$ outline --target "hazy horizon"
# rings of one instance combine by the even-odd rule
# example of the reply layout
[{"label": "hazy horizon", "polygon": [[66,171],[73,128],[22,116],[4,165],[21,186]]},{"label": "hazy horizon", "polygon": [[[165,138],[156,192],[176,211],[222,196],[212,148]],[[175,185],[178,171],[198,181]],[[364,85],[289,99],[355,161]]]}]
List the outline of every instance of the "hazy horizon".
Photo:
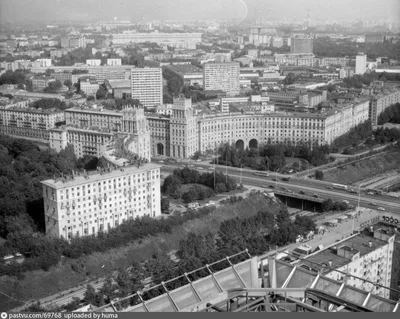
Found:
[{"label": "hazy horizon", "polygon": [[304,20],[307,15],[307,10],[310,9],[310,17],[312,21],[333,20],[375,20],[388,19],[400,22],[400,0],[338,0],[334,1],[308,0],[204,0],[200,1],[188,0],[63,0],[0,0],[0,21],[9,23],[51,21],[81,21],[113,20],[116,16],[118,20],[144,21],[159,20],[218,19],[224,20],[233,19],[241,20],[245,18],[249,20],[261,18],[275,20],[284,18],[289,19]]}]

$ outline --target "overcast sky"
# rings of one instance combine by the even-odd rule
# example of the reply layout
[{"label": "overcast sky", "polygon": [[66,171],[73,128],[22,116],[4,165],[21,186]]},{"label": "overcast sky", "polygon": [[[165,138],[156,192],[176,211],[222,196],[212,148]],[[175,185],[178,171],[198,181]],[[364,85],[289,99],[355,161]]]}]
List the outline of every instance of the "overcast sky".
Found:
[{"label": "overcast sky", "polygon": [[281,19],[285,17],[289,19],[293,18],[301,20],[305,19],[309,8],[312,21],[318,16],[318,20],[336,20],[343,19],[347,20],[360,19],[392,19],[400,22],[400,0],[0,0],[0,22],[7,22],[63,20],[110,20],[116,17],[120,20],[126,20],[137,21],[143,19],[147,20],[186,19],[205,19],[209,18],[222,19],[242,19],[246,14],[245,3],[248,8],[247,18]]}]

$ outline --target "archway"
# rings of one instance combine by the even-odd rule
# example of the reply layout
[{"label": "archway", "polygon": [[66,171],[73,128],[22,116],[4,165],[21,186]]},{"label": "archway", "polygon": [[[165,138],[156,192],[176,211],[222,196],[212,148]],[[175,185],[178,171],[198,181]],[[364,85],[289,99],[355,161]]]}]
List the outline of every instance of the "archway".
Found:
[{"label": "archway", "polygon": [[258,141],[255,139],[251,139],[249,143],[249,147],[250,149],[254,148],[257,149],[258,147]]},{"label": "archway", "polygon": [[239,149],[243,150],[244,148],[244,141],[242,140],[238,140],[236,143],[236,148]]},{"label": "archway", "polygon": [[157,146],[157,155],[164,155],[164,145],[162,143],[158,143]]}]

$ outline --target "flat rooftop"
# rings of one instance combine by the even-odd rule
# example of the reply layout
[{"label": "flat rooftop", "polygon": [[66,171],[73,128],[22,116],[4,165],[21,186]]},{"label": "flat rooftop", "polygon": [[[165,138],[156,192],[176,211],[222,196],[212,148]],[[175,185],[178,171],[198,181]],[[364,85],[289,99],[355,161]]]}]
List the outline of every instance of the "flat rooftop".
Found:
[{"label": "flat rooftop", "polygon": [[11,111],[25,113],[44,114],[63,114],[64,112],[65,111],[54,109],[40,109],[32,108],[14,107],[9,107],[11,108],[0,109],[3,111]]},{"label": "flat rooftop", "polygon": [[122,88],[130,88],[131,86],[131,81],[129,80],[108,80],[108,82],[113,89]]},{"label": "flat rooftop", "polygon": [[111,115],[118,116],[122,117],[123,116],[121,112],[105,109],[106,108],[90,107],[73,107],[66,110],[65,109],[66,114],[67,112],[86,113],[94,113]]},{"label": "flat rooftop", "polygon": [[[335,246],[337,249],[344,248],[353,255],[359,252],[361,257],[366,255],[387,244],[388,243],[384,241],[365,234],[366,233],[362,233],[355,236],[351,237],[344,241],[339,243]],[[333,262],[332,263],[331,268],[339,268],[351,262],[351,259],[342,257],[337,254],[336,249],[329,247],[312,255],[304,260],[301,264],[305,264],[315,269],[319,270],[323,270],[324,266],[322,264],[328,265],[329,261]],[[330,272],[332,270],[326,269]],[[371,242],[371,246],[368,244]]]},{"label": "flat rooftop", "polygon": [[43,184],[52,188],[58,189],[62,189],[82,185],[89,183],[107,180],[112,178],[116,178],[123,177],[127,175],[141,172],[145,172],[149,170],[156,169],[161,167],[160,165],[151,163],[147,163],[139,168],[136,166],[130,166],[124,167],[107,172],[101,173],[97,171],[89,172],[88,171],[87,178],[82,174],[80,175],[76,175],[73,179],[72,177],[53,179],[46,180],[41,182]]}]

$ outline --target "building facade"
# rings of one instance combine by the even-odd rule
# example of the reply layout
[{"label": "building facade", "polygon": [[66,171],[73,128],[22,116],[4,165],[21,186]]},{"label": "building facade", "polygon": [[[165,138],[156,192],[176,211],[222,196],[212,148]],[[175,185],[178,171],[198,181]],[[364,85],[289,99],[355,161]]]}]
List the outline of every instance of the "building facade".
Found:
[{"label": "building facade", "polygon": [[76,236],[95,235],[102,231],[107,231],[121,224],[125,221],[146,216],[154,218],[161,215],[160,205],[161,201],[160,192],[160,166],[153,164],[146,164],[140,167],[126,167],[115,170],[107,170],[93,173],[86,173],[50,180],[43,181],[43,196],[45,212],[46,235],[69,240]]},{"label": "building facade", "polygon": [[356,57],[356,61],[355,74],[362,75],[366,72],[367,68],[367,56],[364,54],[358,54]]},{"label": "building facade", "polygon": [[168,45],[176,48],[191,49],[196,49],[196,45],[201,43],[201,33],[168,33],[155,32],[151,33],[131,33],[113,34],[113,38],[112,42],[115,44],[142,43],[148,42],[152,42],[163,45]]},{"label": "building facade", "polygon": [[300,38],[294,37],[291,39],[290,52],[292,54],[312,54],[313,52],[313,39],[311,38]]},{"label": "building facade", "polygon": [[72,49],[81,48],[85,48],[86,46],[86,40],[84,36],[77,35],[79,36],[69,36],[61,38],[61,47],[64,48],[74,48]]},{"label": "building facade", "polygon": [[23,108],[9,107],[11,108],[0,109],[0,133],[10,135],[48,140],[50,136],[49,130],[54,127],[58,123],[64,121],[64,112],[57,110],[40,110],[33,108]]},{"label": "building facade", "polygon": [[143,68],[133,68],[131,71],[131,75],[132,99],[138,99],[143,106],[147,107],[151,107],[163,104],[163,87],[162,72],[161,68],[150,68],[147,67]]},{"label": "building facade", "polygon": [[95,77],[84,76],[79,79],[79,84],[80,90],[89,96],[90,95],[96,96],[96,93],[99,89],[99,84],[96,79]]},{"label": "building facade", "polygon": [[372,124],[373,125],[378,125],[378,123],[379,115],[388,107],[397,103],[400,103],[400,90],[395,90],[395,91],[377,95],[373,96],[370,101],[370,111],[369,111]]},{"label": "building facade", "polygon": [[221,90],[232,96],[238,95],[240,92],[240,67],[239,63],[233,62],[228,63],[206,63],[204,66],[204,73],[203,77],[204,83],[204,88],[206,91]]}]

